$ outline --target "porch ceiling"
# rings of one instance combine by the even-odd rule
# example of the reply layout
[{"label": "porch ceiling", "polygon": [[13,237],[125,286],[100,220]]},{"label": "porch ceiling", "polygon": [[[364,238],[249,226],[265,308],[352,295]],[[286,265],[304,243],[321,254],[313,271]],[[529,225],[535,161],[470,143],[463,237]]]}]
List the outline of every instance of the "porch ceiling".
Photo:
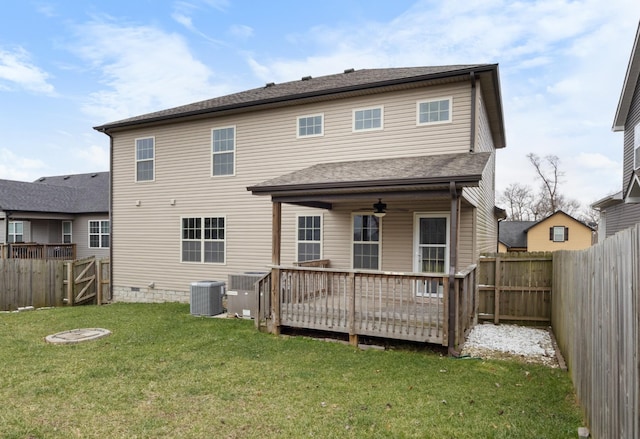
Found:
[{"label": "porch ceiling", "polygon": [[335,202],[350,200],[369,200],[373,197],[381,197],[408,200],[450,198],[450,182],[455,182],[457,190],[478,185],[491,153],[472,153],[446,154],[410,157],[317,164],[246,188],[255,195],[271,195],[273,201],[330,209]]}]

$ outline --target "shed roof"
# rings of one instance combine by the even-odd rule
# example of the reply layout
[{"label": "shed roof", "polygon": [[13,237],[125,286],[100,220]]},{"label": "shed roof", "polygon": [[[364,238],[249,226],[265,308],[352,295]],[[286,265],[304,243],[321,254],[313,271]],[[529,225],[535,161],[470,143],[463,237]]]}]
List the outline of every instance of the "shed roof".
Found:
[{"label": "shed roof", "polygon": [[37,212],[46,213],[103,213],[109,211],[109,172],[94,173],[44,177],[40,178],[34,182],[25,182],[9,180],[0,180],[0,210],[5,211]]},{"label": "shed roof", "polygon": [[308,102],[332,99],[339,97],[383,92],[400,87],[414,87],[423,81],[450,80],[457,77],[470,77],[472,73],[478,78],[484,91],[491,129],[496,147],[500,148],[505,146],[504,125],[497,64],[470,64],[460,65],[348,70],[342,73],[313,78],[309,76],[298,80],[278,84],[270,83],[262,87],[129,118],[94,127],[97,131],[110,132],[146,124],[156,124],[184,118],[210,117],[231,112],[248,111],[276,106],[295,105]]},{"label": "shed roof", "polygon": [[501,221],[499,228],[499,241],[506,245],[509,248],[527,248],[527,230],[538,222],[536,221]]},{"label": "shed roof", "polygon": [[407,193],[443,191],[448,193],[451,182],[455,182],[457,189],[467,186],[477,186],[491,154],[487,152],[431,155],[425,156],[325,163],[318,164],[259,183],[246,188],[256,195],[269,195],[281,201],[313,206],[323,202],[323,207],[329,208],[330,204],[342,196],[364,195],[369,197],[373,193],[380,195],[393,193],[397,196],[401,193]]}]

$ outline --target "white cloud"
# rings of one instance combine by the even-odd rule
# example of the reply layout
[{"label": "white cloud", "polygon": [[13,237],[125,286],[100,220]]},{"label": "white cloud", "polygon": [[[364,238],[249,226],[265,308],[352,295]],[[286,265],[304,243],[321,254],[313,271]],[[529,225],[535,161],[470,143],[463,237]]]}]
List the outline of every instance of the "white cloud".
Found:
[{"label": "white cloud", "polygon": [[72,152],[78,162],[82,163],[82,169],[106,170],[109,169],[109,148],[107,144],[102,146],[93,144],[87,147],[77,148]]},{"label": "white cloud", "polygon": [[33,181],[46,166],[42,160],[23,157],[18,156],[14,153],[6,149],[2,148],[0,151],[0,178],[4,179],[22,181]]},{"label": "white cloud", "polygon": [[96,70],[100,73],[104,89],[91,94],[88,101],[83,105],[83,111],[103,121],[113,121],[135,115],[202,100],[228,92],[230,88],[224,85],[216,85],[212,83],[213,71],[193,56],[185,39],[177,34],[171,34],[150,26],[121,25],[116,23],[102,21],[85,24],[78,30],[83,39],[74,50]]},{"label": "white cloud", "polygon": [[247,39],[253,36],[254,31],[251,27],[244,25],[234,25],[230,27],[229,31],[231,35],[237,38],[246,39]]},{"label": "white cloud", "polygon": [[10,90],[16,88],[24,89],[31,92],[53,95],[55,92],[54,87],[48,81],[49,75],[31,62],[29,54],[22,48],[18,48],[12,51],[0,49],[0,89]]}]

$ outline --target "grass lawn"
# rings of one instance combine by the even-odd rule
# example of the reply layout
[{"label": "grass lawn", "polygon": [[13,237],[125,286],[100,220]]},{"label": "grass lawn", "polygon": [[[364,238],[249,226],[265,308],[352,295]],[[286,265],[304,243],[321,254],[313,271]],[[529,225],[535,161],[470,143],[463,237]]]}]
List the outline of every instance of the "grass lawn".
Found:
[{"label": "grass lawn", "polygon": [[[433,438],[575,438],[583,421],[568,374],[559,370],[514,362],[451,359],[423,349],[360,350],[350,346],[298,337],[279,337],[257,332],[252,321],[191,317],[187,304],[115,304],[0,314],[0,438],[340,438],[344,437]],[[102,327],[114,332],[108,338],[72,345],[51,345],[43,337],[67,329]]]}]

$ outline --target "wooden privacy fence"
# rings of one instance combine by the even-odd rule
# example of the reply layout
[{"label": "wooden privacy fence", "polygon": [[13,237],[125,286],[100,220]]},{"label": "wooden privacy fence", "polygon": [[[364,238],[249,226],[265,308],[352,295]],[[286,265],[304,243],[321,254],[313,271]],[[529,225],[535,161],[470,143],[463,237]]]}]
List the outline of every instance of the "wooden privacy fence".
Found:
[{"label": "wooden privacy fence", "polygon": [[491,320],[496,324],[502,321],[512,322],[516,321],[534,324],[549,324],[551,320],[551,299],[553,268],[552,263],[553,257],[551,253],[527,253],[513,252],[484,255],[480,258],[478,280],[478,320]]},{"label": "wooden privacy fence", "polygon": [[63,304],[64,261],[58,260],[30,259],[0,259],[0,311],[7,311],[29,306],[40,307],[59,306]]},{"label": "wooden privacy fence", "polygon": [[586,250],[555,252],[553,264],[554,274],[552,305],[552,325],[560,348],[568,364],[579,401],[585,412],[594,439],[625,438],[640,438],[640,223],[634,227],[621,232]]},{"label": "wooden privacy fence", "polygon": [[99,260],[94,257],[79,261],[68,261],[45,259],[0,259],[0,311],[6,311],[15,310],[21,307],[32,306],[36,308],[87,303],[104,303],[109,300],[109,260]]}]

